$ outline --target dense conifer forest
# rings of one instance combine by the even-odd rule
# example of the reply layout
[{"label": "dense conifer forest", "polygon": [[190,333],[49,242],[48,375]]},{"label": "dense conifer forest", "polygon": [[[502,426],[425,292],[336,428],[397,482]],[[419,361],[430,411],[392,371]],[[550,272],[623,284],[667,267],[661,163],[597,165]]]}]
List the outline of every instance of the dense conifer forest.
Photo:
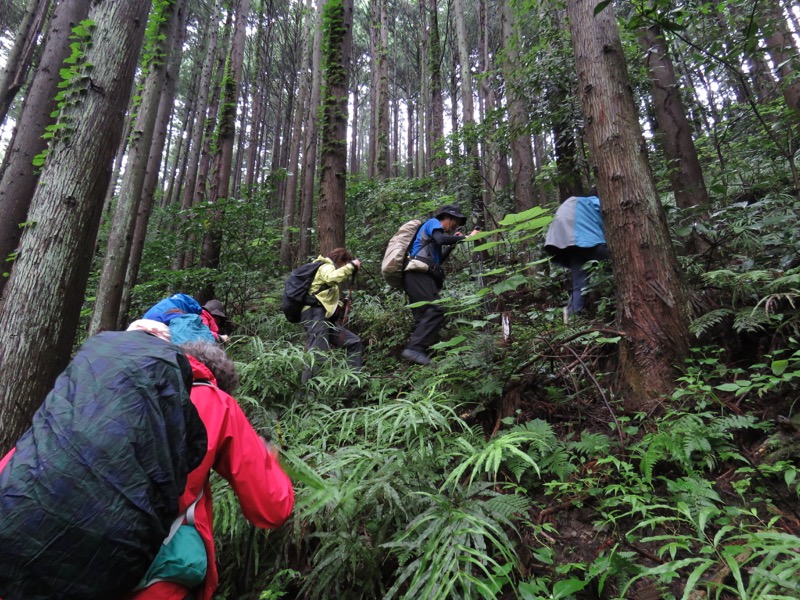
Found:
[{"label": "dense conifer forest", "polygon": [[[225,346],[242,380],[235,396],[258,432],[276,446],[295,486],[296,504],[289,523],[273,531],[258,530],[244,519],[228,482],[212,479],[221,599],[473,599],[787,599],[800,597],[800,227],[800,9],[788,0],[289,0],[0,0],[0,456],[13,447],[77,347],[95,332],[123,329],[155,303],[176,292],[222,301],[234,327]],[[480,233],[451,252],[441,301],[448,318],[429,365],[412,364],[400,356],[414,325],[407,298],[380,276],[386,243],[408,219],[425,219],[446,204],[457,204]],[[340,350],[325,356],[306,351],[303,327],[287,322],[280,309],[284,280],[291,269],[344,246],[362,263],[348,287],[347,326],[364,341],[364,367],[354,371]],[[567,316],[571,276],[544,251],[545,234],[559,205],[570,196],[586,196],[594,185],[600,199],[610,260],[591,264],[584,312]],[[302,385],[301,372],[314,365],[318,375]]]}]

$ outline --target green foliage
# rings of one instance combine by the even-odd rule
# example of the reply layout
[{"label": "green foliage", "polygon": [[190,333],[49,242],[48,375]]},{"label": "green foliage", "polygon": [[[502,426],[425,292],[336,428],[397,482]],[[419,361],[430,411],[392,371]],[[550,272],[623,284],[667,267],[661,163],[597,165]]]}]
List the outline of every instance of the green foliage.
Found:
[{"label": "green foliage", "polygon": [[91,19],[86,19],[77,24],[72,30],[70,37],[70,54],[64,61],[64,65],[59,71],[60,81],[57,86],[58,90],[55,99],[55,109],[50,115],[56,121],[46,127],[42,138],[48,140],[48,147],[32,159],[32,164],[36,167],[41,167],[45,164],[52,142],[58,139],[68,144],[72,131],[72,120],[69,114],[71,108],[80,103],[87,92],[91,81],[91,75],[94,65],[85,60],[87,50],[91,47],[93,34],[96,24]]}]

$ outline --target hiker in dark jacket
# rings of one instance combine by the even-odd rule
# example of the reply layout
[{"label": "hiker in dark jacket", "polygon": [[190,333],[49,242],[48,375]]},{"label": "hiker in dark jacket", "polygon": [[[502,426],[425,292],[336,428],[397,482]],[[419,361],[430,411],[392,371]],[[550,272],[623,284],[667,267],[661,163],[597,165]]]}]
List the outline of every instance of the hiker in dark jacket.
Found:
[{"label": "hiker in dark jacket", "polygon": [[[413,242],[408,263],[403,274],[404,287],[410,304],[421,302],[432,302],[439,299],[439,294],[444,282],[444,273],[442,266],[457,243],[467,240],[469,236],[456,232],[457,228],[465,224],[467,219],[456,205],[444,205],[437,210],[434,217],[427,220],[419,230]],[[403,358],[419,364],[430,364],[428,349],[438,341],[439,332],[445,321],[444,309],[439,304],[427,304],[412,309],[415,323],[415,328],[402,354]],[[479,230],[473,230],[469,235],[477,234]]]},{"label": "hiker in dark jacket", "polygon": [[331,347],[339,347],[345,349],[351,367],[358,368],[362,367],[362,343],[358,336],[344,327],[339,318],[346,308],[345,303],[341,298],[341,285],[352,279],[360,267],[360,260],[355,258],[345,248],[336,248],[325,257],[319,256],[315,261],[323,263],[317,271],[309,289],[309,295],[313,300],[303,308],[301,319],[307,334],[307,350],[316,352],[315,366],[305,368],[301,379],[304,384],[319,371],[319,363],[324,360],[322,353],[328,352]]},{"label": "hiker in dark jacket", "polygon": [[115,598],[134,588],[158,552],[178,514],[179,497],[188,479],[187,474],[200,465],[208,442],[205,426],[189,397],[192,370],[183,352],[165,340],[169,329],[161,323],[141,321],[133,332],[103,332],[86,340],[33,417],[32,425],[0,463],[0,596],[6,600],[95,600]]},{"label": "hiker in dark jacket", "polygon": [[284,523],[291,513],[294,502],[294,491],[290,480],[280,466],[275,448],[268,445],[256,432],[232,395],[238,383],[234,364],[218,345],[202,341],[180,344],[191,365],[194,384],[191,391],[191,399],[206,429],[208,442],[202,463],[189,474],[180,502],[181,514],[193,505],[193,524],[202,542],[206,564],[205,576],[192,594],[185,584],[169,579],[156,581],[126,600],[183,600],[189,597],[199,600],[211,600],[218,583],[218,576],[213,529],[213,499],[209,477],[212,469],[228,481],[236,495],[245,518],[259,528],[274,529]]},{"label": "hiker in dark jacket", "polygon": [[600,261],[610,259],[606,243],[600,205],[600,201],[593,188],[589,196],[567,198],[558,208],[546,235],[545,249],[552,257],[553,262],[570,270],[572,281],[572,289],[570,302],[566,309],[566,315],[579,313],[585,308],[583,289],[588,281],[589,274],[584,265],[591,260]]}]

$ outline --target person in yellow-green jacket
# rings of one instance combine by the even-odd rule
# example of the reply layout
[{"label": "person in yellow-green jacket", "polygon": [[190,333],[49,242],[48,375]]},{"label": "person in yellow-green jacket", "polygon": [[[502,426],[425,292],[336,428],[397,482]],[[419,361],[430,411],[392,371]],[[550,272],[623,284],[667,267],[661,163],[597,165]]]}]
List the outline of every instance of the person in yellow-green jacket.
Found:
[{"label": "person in yellow-green jacket", "polygon": [[309,289],[309,298],[314,299],[302,309],[301,321],[307,333],[307,350],[317,352],[314,367],[306,367],[301,378],[303,384],[315,376],[323,359],[321,353],[326,352],[332,347],[340,347],[346,351],[350,365],[354,368],[360,368],[362,364],[362,343],[358,336],[344,327],[340,319],[345,310],[345,303],[341,297],[341,286],[354,277],[361,263],[344,248],[336,248],[329,253],[327,257],[320,256],[315,260],[322,263],[317,271]]}]

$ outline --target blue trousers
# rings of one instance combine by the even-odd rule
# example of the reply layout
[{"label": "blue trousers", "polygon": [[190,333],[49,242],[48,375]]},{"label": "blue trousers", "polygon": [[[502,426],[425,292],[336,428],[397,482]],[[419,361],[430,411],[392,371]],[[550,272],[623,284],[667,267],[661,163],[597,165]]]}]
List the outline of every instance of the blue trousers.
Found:
[{"label": "blue trousers", "polygon": [[594,260],[600,261],[609,259],[608,247],[604,244],[589,248],[570,247],[564,250],[560,258],[563,264],[571,271],[572,281],[572,288],[571,299],[568,309],[568,314],[573,314],[581,312],[585,306],[585,300],[582,293],[584,288],[588,282],[589,276],[588,271],[583,266],[588,262]]}]

